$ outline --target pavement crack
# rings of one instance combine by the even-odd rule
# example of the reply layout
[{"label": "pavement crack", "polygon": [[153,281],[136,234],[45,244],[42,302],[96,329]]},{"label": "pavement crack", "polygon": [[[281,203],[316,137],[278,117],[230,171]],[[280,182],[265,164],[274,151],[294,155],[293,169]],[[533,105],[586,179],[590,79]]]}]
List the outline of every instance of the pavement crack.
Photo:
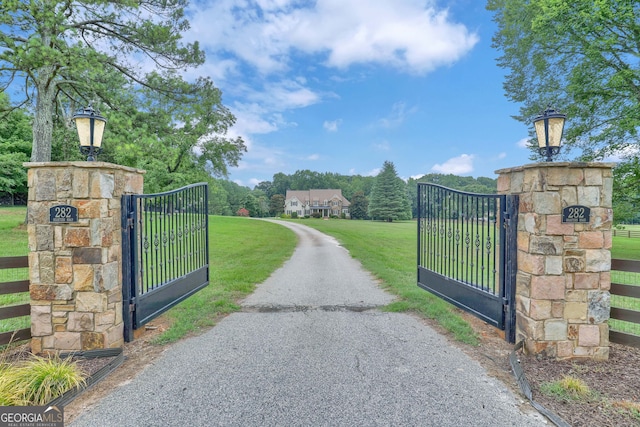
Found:
[{"label": "pavement crack", "polygon": [[327,305],[323,305],[271,304],[258,304],[256,305],[248,305],[242,306],[241,312],[250,313],[269,313],[292,312],[307,312],[311,311],[332,312],[362,312],[376,310],[384,305],[368,304],[349,304]]}]

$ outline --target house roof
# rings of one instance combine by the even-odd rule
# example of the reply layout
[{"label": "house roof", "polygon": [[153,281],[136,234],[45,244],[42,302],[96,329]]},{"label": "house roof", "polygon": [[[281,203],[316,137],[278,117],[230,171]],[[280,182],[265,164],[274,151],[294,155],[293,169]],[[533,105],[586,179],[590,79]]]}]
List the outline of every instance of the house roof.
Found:
[{"label": "house roof", "polygon": [[350,202],[342,195],[341,189],[312,189],[310,190],[287,190],[285,198],[288,200],[294,198],[298,199],[300,201],[305,202],[317,200],[317,201],[332,200],[336,198],[342,200],[342,206],[346,207],[350,206]]}]

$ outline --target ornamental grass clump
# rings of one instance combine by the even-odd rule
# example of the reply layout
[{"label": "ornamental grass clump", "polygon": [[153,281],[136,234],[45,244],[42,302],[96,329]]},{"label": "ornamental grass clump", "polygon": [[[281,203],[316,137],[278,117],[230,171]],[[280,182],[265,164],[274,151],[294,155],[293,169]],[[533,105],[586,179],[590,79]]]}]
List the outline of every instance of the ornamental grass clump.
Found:
[{"label": "ornamental grass clump", "polygon": [[69,359],[62,359],[56,356],[48,357],[30,356],[28,360],[17,362],[6,367],[0,369],[0,406],[19,406],[32,405],[36,406],[45,405],[72,388],[86,384],[84,375],[74,362]]},{"label": "ornamental grass clump", "polygon": [[542,384],[540,388],[543,393],[565,401],[575,401],[588,400],[594,396],[593,392],[583,380],[570,376],[565,376],[561,379],[556,381]]}]

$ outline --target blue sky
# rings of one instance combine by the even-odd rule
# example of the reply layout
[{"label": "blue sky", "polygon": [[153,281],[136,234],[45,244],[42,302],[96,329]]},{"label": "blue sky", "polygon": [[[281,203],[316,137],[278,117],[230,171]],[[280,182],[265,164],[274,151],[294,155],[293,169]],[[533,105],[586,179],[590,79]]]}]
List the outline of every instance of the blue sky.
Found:
[{"label": "blue sky", "polygon": [[218,0],[193,2],[189,10],[190,28],[185,41],[198,40],[207,54],[207,62],[194,73],[210,75],[223,92],[223,101],[238,119],[230,134],[243,136],[249,149],[237,168],[231,168],[229,179],[250,188],[262,181],[270,181],[275,173],[291,174],[302,169],[351,175],[376,175],[385,160],[392,161],[401,178],[417,177],[434,172],[495,178],[494,170],[530,163],[529,152],[523,145],[528,133],[527,127],[511,118],[520,106],[507,100],[502,89],[504,73],[496,64],[497,51],[491,48],[491,38],[496,28],[483,0]]}]

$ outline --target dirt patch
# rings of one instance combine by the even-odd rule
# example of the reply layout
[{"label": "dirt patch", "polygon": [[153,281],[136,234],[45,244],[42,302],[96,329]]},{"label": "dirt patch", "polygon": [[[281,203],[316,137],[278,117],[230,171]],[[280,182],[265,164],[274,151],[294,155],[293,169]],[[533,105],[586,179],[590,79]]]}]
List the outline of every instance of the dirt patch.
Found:
[{"label": "dirt patch", "polygon": [[[603,362],[576,360],[557,361],[553,359],[524,355],[521,351],[517,353],[525,375],[531,386],[534,400],[559,416],[573,427],[594,426],[603,427],[640,426],[640,348],[611,344],[609,361]],[[508,355],[513,349],[513,345],[509,344],[498,334],[497,330],[472,316],[465,313],[463,317],[472,325],[481,338],[481,344],[477,347],[456,344],[485,367],[489,374],[501,380],[524,400],[508,362]],[[591,393],[586,397],[576,400],[570,400],[552,397],[540,391],[543,384],[561,380],[565,376],[580,379],[588,386]]]}]

